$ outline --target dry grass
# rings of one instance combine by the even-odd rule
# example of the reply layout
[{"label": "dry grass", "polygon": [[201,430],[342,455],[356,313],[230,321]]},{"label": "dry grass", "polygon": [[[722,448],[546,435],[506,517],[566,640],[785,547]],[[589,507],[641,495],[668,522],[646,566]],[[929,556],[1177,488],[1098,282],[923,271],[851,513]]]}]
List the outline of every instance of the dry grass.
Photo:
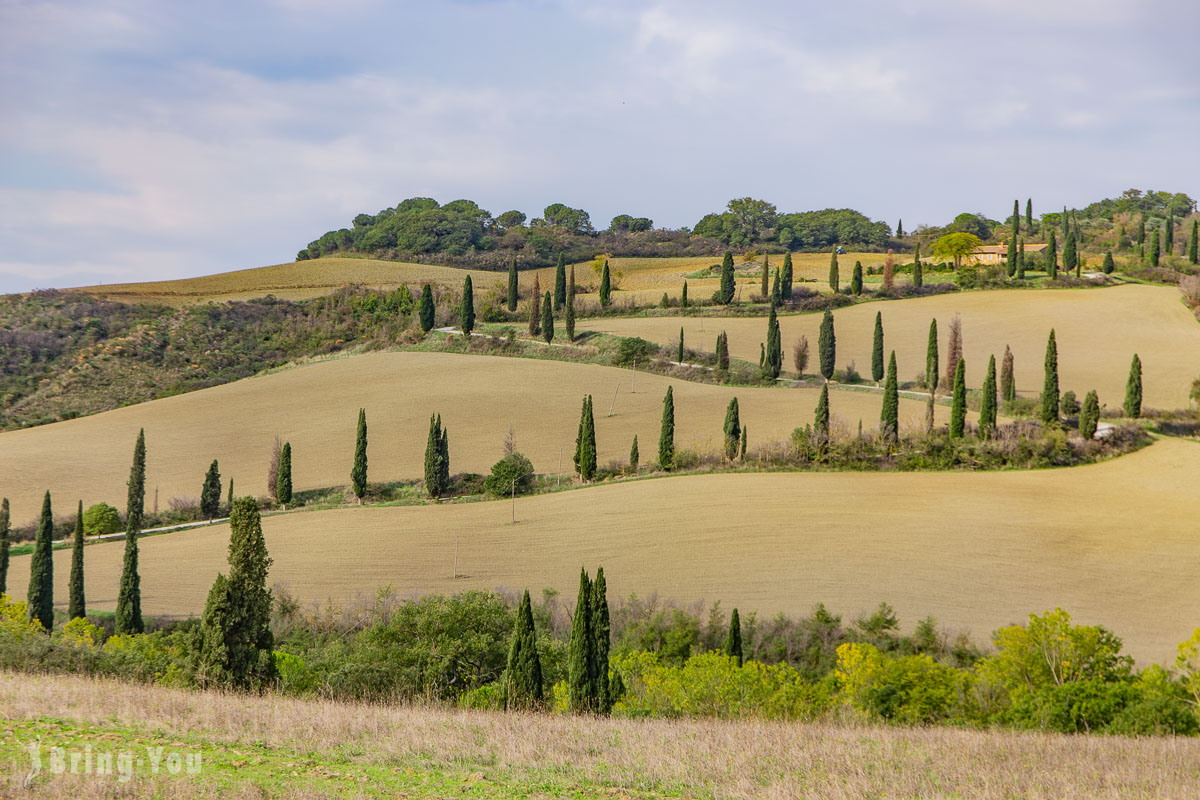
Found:
[{"label": "dry grass", "polygon": [[[627,459],[633,436],[637,433],[644,463],[656,455],[662,399],[669,384],[675,387],[678,445],[714,450],[720,446],[725,407],[736,394],[753,445],[790,435],[793,428],[812,421],[818,393],[815,389],[733,388],[680,381],[610,367],[485,356],[407,352],[368,354],[319,362],[225,385],[64,422],[0,434],[0,493],[13,500],[13,519],[21,524],[37,517],[43,492],[49,488],[61,513],[81,497],[87,505],[103,500],[124,510],[129,462],[139,427],[145,427],[148,445],[147,501],[152,505],[156,489],[162,509],[173,496],[198,497],[203,476],[212,459],[218,458],[225,481],[232,475],[238,494],[265,495],[269,454],[276,433],[293,444],[296,490],[349,484],[358,408],[366,407],[370,434],[370,477],[377,482],[421,478],[429,416],[439,412],[449,428],[453,471],[485,473],[503,455],[502,442],[510,424],[515,430],[517,447],[530,457],[539,473],[571,472],[582,395],[594,394],[600,464]],[[875,427],[879,417],[880,395],[837,392],[832,403],[833,413],[852,426]],[[901,406],[902,423],[923,425],[924,404],[906,399]],[[617,391],[614,417],[607,414]]]},{"label": "dry grass", "polygon": [[[862,304],[835,311],[838,369],[855,360],[860,372],[869,373],[875,312],[882,312],[887,350],[895,349],[902,380],[911,380],[923,373],[930,318],[938,318],[944,367],[949,321],[956,313],[962,316],[968,386],[981,385],[989,355],[996,355],[998,366],[1006,344],[1013,348],[1018,393],[1034,397],[1041,391],[1046,340],[1052,326],[1056,330],[1062,388],[1083,397],[1090,388],[1098,391],[1102,405],[1121,407],[1130,362],[1135,351],[1142,359],[1144,374],[1144,402],[1147,407],[1178,408],[1188,405],[1188,391],[1200,368],[1200,326],[1181,303],[1178,290],[1168,287],[1128,285],[1095,290],[1009,290],[957,293],[899,301]],[[681,324],[687,340],[712,351],[717,331],[727,330],[732,356],[756,361],[766,334],[765,320],[758,318],[700,319],[696,317],[585,319],[578,328],[641,337],[665,344],[677,335]],[[815,354],[821,314],[780,317],[786,356],[798,335],[806,335]]]},{"label": "dry grass", "polygon": [[[1084,623],[1103,623],[1125,639],[1129,651],[1142,662],[1167,662],[1200,619],[1194,488],[1200,480],[1200,443],[1169,439],[1119,459],[1074,469],[991,473],[788,473],[705,475],[638,481],[518,499],[516,526],[506,502],[336,510],[268,516],[263,524],[274,564],[270,576],[306,601],[347,601],[389,584],[399,593],[452,592],[470,588],[557,588],[570,598],[580,565],[604,564],[613,597],[655,590],[681,601],[708,600],[762,613],[807,613],[818,600],[852,616],[885,601],[894,604],[907,630],[927,613],[984,641],[992,630],[1048,608],[1063,607]],[[224,525],[144,539],[141,544],[143,607],[148,613],[198,614],[217,571],[225,568],[229,531]],[[115,541],[87,547],[87,597],[92,608],[114,609],[124,545]],[[55,597],[65,602],[70,552],[55,552]],[[10,589],[23,598],[29,563],[27,555],[13,559]],[[459,579],[450,577],[457,548]]]},{"label": "dry grass", "polygon": [[[1159,738],[1130,739],[942,729],[894,729],[859,725],[599,719],[370,706],[269,697],[230,696],[62,677],[0,675],[0,713],[10,721],[59,717],[102,732],[123,728],[94,743],[103,749],[138,745],[141,731],[152,731],[162,741],[201,747],[211,774],[227,771],[235,779],[218,794],[294,797],[390,792],[377,767],[403,781],[407,774],[457,777],[459,786],[418,788],[415,796],[534,797],[664,796],[750,798],[1065,798],[1195,798],[1200,782],[1200,740]],[[5,796],[112,796],[112,783],[63,780],[41,784],[41,791],[26,793],[12,776]],[[128,796],[191,797],[197,785],[164,779],[128,787]],[[308,780],[310,764],[336,763],[339,779],[331,785]],[[73,742],[87,741],[88,728],[82,727]],[[229,764],[229,752],[246,760]],[[288,778],[296,767],[306,774]]]}]

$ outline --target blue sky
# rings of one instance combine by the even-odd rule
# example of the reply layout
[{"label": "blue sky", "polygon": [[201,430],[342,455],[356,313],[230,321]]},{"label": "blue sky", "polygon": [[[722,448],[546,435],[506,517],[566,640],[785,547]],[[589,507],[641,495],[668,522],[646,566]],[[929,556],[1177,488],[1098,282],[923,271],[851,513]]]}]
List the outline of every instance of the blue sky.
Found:
[{"label": "blue sky", "polygon": [[0,2],[0,290],[171,278],[288,261],[313,237],[410,196],[475,200],[495,214],[514,207],[534,216],[553,201],[584,208],[601,225],[618,212],[651,217],[661,226],[689,225],[738,196],[764,197],[785,211],[848,206],[893,225],[941,224],[962,210],[1005,216],[1014,198],[1033,197],[1036,212],[1112,196],[1129,187],[1200,193],[1200,5],[1193,0],[903,0],[814,4],[789,2],[404,2],[285,0],[270,2]]}]

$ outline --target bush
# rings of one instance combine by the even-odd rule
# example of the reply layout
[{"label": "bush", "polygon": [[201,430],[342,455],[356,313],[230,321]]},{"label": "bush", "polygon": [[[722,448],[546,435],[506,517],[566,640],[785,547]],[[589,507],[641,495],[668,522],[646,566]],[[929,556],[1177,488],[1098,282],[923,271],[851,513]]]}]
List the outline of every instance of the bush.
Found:
[{"label": "bush", "polygon": [[84,511],[83,520],[85,534],[91,536],[108,534],[121,531],[123,527],[120,516],[116,508],[101,502],[91,506]]},{"label": "bush", "polygon": [[534,469],[530,460],[520,452],[515,451],[506,455],[493,465],[490,475],[485,479],[484,484],[488,493],[498,496],[505,496],[515,491],[516,494],[524,494],[529,491],[533,483]]},{"label": "bush", "polygon": [[905,724],[926,724],[947,719],[960,712],[964,674],[937,662],[925,654],[891,657],[885,657],[874,645],[845,643],[837,648],[838,664],[836,675],[844,696],[853,707],[874,717]]},{"label": "bush", "polygon": [[622,339],[618,347],[615,363],[619,365],[629,365],[637,363],[646,364],[657,356],[659,349],[658,345],[637,337],[628,337]]}]

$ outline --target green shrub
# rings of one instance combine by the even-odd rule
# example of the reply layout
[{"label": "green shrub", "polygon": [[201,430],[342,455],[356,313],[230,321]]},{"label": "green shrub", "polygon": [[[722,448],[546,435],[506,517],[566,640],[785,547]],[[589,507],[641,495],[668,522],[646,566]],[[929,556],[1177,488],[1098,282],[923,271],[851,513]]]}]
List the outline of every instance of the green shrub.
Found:
[{"label": "green shrub", "polygon": [[293,695],[304,695],[314,691],[317,686],[317,678],[301,657],[287,652],[275,651],[274,656],[276,670],[278,677],[278,687],[283,693]]},{"label": "green shrub", "polygon": [[500,711],[504,709],[504,694],[500,682],[483,685],[470,690],[462,694],[458,700],[458,707],[469,709],[492,711]]},{"label": "green shrub", "polygon": [[886,657],[874,645],[846,643],[838,647],[838,665],[836,673],[843,698],[860,711],[875,717],[904,724],[927,724],[948,719],[962,713],[962,699],[966,673],[939,663],[926,654]]},{"label": "green shrub", "polygon": [[102,502],[91,506],[84,511],[83,517],[85,534],[91,536],[108,534],[118,532],[124,528],[117,509]]},{"label": "green shrub", "polygon": [[534,475],[534,469],[530,460],[520,452],[514,451],[506,455],[492,466],[491,473],[484,481],[486,490],[491,494],[498,496],[506,496],[515,491],[516,494],[525,494],[532,486]]},{"label": "green shrub", "polygon": [[660,347],[653,343],[637,337],[627,337],[622,339],[618,347],[615,363],[619,365],[646,364],[658,355]]}]

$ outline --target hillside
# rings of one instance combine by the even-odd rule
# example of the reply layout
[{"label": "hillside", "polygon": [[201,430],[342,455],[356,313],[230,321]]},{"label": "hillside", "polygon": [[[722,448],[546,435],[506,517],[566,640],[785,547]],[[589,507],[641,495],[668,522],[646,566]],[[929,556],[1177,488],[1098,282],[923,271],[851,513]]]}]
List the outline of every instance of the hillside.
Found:
[{"label": "hillside", "polygon": [[[982,641],[990,631],[1060,605],[1081,623],[1104,624],[1125,640],[1127,651],[1143,662],[1169,662],[1200,616],[1193,488],[1200,479],[1200,444],[1168,438],[1136,453],[1103,463],[1071,469],[988,473],[788,473],[691,476],[638,481],[518,499],[514,526],[509,503],[497,502],[300,512],[264,517],[267,546],[274,561],[270,577],[306,602],[345,602],[390,585],[399,595],[481,588],[555,588],[569,598],[580,564],[604,564],[612,597],[657,592],[684,602],[703,599],[768,615],[778,611],[805,613],[818,601],[850,613],[867,612],[883,600],[892,603],[906,627],[927,614]],[[217,571],[224,569],[230,529],[217,526],[146,538],[140,542],[143,608],[149,614],[198,614]],[[86,548],[88,606],[113,609],[124,549],[118,541]],[[65,600],[70,552],[55,551],[55,598]],[[10,582],[15,596],[24,597],[29,559],[14,557]],[[451,441],[486,442],[457,433],[451,423]],[[452,578],[456,550],[459,578]]]},{"label": "hillside", "polygon": [[[130,454],[139,428],[146,430],[149,451],[147,484],[150,506],[157,491],[162,508],[174,497],[196,498],[208,463],[218,458],[225,481],[232,477],[240,494],[265,495],[268,460],[276,434],[293,443],[296,491],[348,484],[358,408],[366,408],[370,432],[370,474],[372,481],[420,479],[430,415],[438,412],[449,429],[452,471],[484,473],[501,457],[504,437],[512,425],[517,447],[531,458],[538,472],[570,475],[582,396],[595,395],[599,464],[627,459],[634,434],[638,435],[645,460],[650,460],[658,438],[663,397],[668,385],[674,386],[678,444],[683,447],[718,448],[728,399],[738,396],[753,445],[788,437],[795,427],[811,423],[819,392],[815,389],[738,388],[694,383],[609,367],[491,356],[389,351],[325,361],[64,422],[0,434],[0,473],[7,477],[0,492],[11,498],[15,523],[34,518],[47,488],[63,509],[79,497],[89,504],[102,500],[123,509]],[[878,394],[838,392],[832,402],[833,414],[848,426],[877,427],[881,400]],[[924,424],[924,404],[902,400],[901,424]]]},{"label": "hillside", "polygon": [[[1200,327],[1175,288],[1135,285],[1086,290],[1006,290],[955,293],[890,302],[865,303],[834,311],[838,369],[854,360],[860,372],[869,373],[875,313],[882,313],[886,350],[896,350],[901,380],[914,380],[923,373],[930,320],[938,319],[943,366],[951,317],[961,315],[968,386],[981,385],[989,355],[996,355],[998,367],[1006,344],[1014,350],[1016,386],[1022,396],[1035,397],[1041,392],[1046,341],[1051,327],[1056,330],[1062,390],[1073,390],[1081,398],[1090,388],[1098,391],[1101,403],[1117,409],[1123,400],[1130,360],[1136,352],[1143,362],[1145,405],[1158,408],[1186,408],[1192,382],[1200,373]],[[623,336],[639,336],[662,344],[677,339],[681,324],[687,341],[711,350],[717,331],[728,331],[731,356],[756,360],[766,331],[761,318],[705,319],[698,317],[640,317],[584,320],[580,327]],[[780,321],[788,370],[792,343],[803,334],[815,349],[822,315],[781,316]]]},{"label": "hillside", "polygon": [[831,800],[872,797],[995,799],[1008,798],[1170,798],[1191,796],[1199,778],[1200,744],[1196,739],[1096,737],[823,724],[616,719],[460,711],[421,707],[395,707],[199,692],[70,677],[0,674],[0,710],[12,735],[0,744],[0,758],[19,767],[0,780],[0,791],[12,798],[79,796],[87,789],[111,789],[115,784],[44,772],[30,788],[21,784],[30,762],[18,743],[43,739],[75,749],[88,743],[99,753],[117,747],[140,753],[161,746],[164,753],[202,754],[201,775],[155,776],[143,762],[131,784],[120,784],[121,797],[194,797],[269,796],[283,798],[455,796],[478,798],[736,798],[817,796]]}]

